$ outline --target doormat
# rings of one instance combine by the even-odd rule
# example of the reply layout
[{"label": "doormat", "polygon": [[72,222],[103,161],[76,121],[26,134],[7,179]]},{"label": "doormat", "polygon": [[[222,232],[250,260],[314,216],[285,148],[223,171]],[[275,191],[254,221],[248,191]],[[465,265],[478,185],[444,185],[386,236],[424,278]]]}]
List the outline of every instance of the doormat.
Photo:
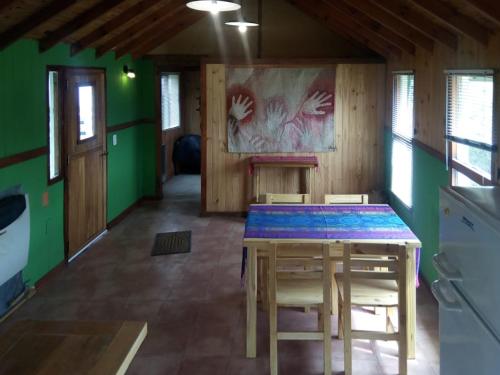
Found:
[{"label": "doormat", "polygon": [[190,252],[191,248],[191,231],[179,231],[181,232],[176,232],[158,233],[156,236],[154,245],[151,254],[152,256],[173,254],[180,253],[185,253]]}]

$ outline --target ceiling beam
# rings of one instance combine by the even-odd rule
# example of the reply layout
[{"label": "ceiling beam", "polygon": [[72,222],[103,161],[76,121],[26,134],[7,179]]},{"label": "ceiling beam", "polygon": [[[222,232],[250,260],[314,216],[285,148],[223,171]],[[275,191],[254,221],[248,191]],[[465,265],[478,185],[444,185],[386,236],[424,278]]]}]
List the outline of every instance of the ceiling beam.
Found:
[{"label": "ceiling beam", "polygon": [[0,13],[6,8],[16,1],[17,0],[3,0],[0,4]]},{"label": "ceiling beam", "polygon": [[377,5],[414,28],[419,30],[436,41],[455,50],[458,48],[458,38],[456,34],[450,31],[414,9],[410,7],[405,3],[400,0],[371,0],[371,2]]},{"label": "ceiling beam", "polygon": [[85,11],[81,14],[75,17],[55,30],[48,33],[48,35],[40,40],[39,46],[40,52],[44,52],[74,33],[83,27],[97,19],[99,17],[125,1],[126,0],[103,0]]},{"label": "ceiling beam", "polygon": [[0,34],[0,50],[2,50],[17,40],[47,21],[76,3],[76,0],[55,0],[45,7],[40,9],[20,22]]},{"label": "ceiling beam", "polygon": [[429,14],[440,19],[444,23],[463,34],[470,37],[484,45],[488,45],[489,34],[489,30],[478,22],[471,18],[465,15],[460,13],[454,8],[449,5],[444,3],[439,0],[412,0],[410,1]]},{"label": "ceiling beam", "polygon": [[161,45],[169,40],[184,30],[188,28],[201,19],[206,15],[202,13],[198,12],[194,13],[192,12],[188,14],[182,19],[180,18],[173,26],[166,30],[161,30],[152,38],[145,43],[139,46],[131,52],[133,58],[136,59],[140,58],[155,48]]},{"label": "ceiling beam", "polygon": [[115,49],[115,56],[117,59],[126,54],[136,50],[147,43],[154,38],[160,33],[166,34],[168,30],[175,26],[178,23],[185,22],[186,17],[194,14],[202,16],[207,14],[203,12],[194,11],[188,8],[184,4],[180,4],[154,23],[150,24],[150,27],[146,29],[140,34],[131,39],[127,39],[126,43]]},{"label": "ceiling beam", "polygon": [[368,16],[349,5],[342,0],[326,0],[325,2],[329,4],[331,8],[338,12],[340,14],[350,19],[368,32],[372,32],[379,35],[382,38],[393,45],[413,55],[415,54],[415,46],[414,44],[398,34],[387,28],[375,20],[372,19]]},{"label": "ceiling beam", "polygon": [[420,31],[410,26],[385,10],[366,0],[344,0],[348,3],[371,18],[376,20],[385,26],[390,29],[428,51],[432,52],[434,47],[434,41],[429,37]]},{"label": "ceiling beam", "polygon": [[129,41],[131,37],[135,37],[170,15],[173,9],[178,11],[185,6],[185,1],[177,0],[171,0],[167,4],[144,17],[143,17],[137,22],[113,37],[105,41],[96,47],[96,56],[99,57],[111,50],[115,49]]},{"label": "ceiling beam", "polygon": [[113,18],[87,34],[71,45],[71,56],[76,55],[84,49],[96,43],[110,33],[121,27],[134,18],[139,16],[153,6],[160,2],[157,0],[143,0],[128,8]]},{"label": "ceiling beam", "polygon": [[300,10],[307,14],[312,18],[321,23],[333,32],[338,34],[349,40],[354,41],[370,49],[387,58],[391,57],[392,53],[388,44],[380,44],[353,30],[355,27],[351,24],[347,26],[341,21],[337,22],[338,17],[335,17],[329,6],[322,1],[296,0],[288,0],[286,1],[295,6]]},{"label": "ceiling beam", "polygon": [[498,25],[500,25],[500,3],[496,1],[486,0],[464,0],[469,4],[475,9],[480,12],[483,16],[493,21]]}]

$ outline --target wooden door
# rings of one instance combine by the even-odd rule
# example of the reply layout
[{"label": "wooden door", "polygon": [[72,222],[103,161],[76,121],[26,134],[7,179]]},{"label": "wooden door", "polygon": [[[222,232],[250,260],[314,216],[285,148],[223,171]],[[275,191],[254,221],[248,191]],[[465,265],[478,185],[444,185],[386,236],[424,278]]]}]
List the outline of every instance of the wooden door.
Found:
[{"label": "wooden door", "polygon": [[67,253],[68,258],[72,257],[106,229],[106,162],[105,121],[105,71],[94,69],[67,69],[66,74],[67,82],[65,100],[65,128],[67,167],[66,174],[66,219]]}]

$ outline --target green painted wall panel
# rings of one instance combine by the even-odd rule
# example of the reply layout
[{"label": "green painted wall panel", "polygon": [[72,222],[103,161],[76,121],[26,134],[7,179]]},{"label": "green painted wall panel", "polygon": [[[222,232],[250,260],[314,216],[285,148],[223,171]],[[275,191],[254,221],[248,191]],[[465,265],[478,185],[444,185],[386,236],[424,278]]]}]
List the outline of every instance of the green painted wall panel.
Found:
[{"label": "green painted wall panel", "polygon": [[[0,190],[21,184],[25,192],[29,194],[30,206],[30,248],[28,264],[23,274],[25,279],[31,284],[35,282],[64,259],[63,220],[63,182],[46,187],[46,157],[42,156],[23,163],[0,169]],[[49,192],[49,203],[47,207],[42,207],[42,192]]]},{"label": "green painted wall panel", "polygon": [[[128,55],[116,61],[111,52],[96,60],[94,50],[88,49],[74,57],[70,56],[69,46],[61,43],[43,54],[38,53],[38,43],[32,40],[20,40],[0,53],[0,158],[46,145],[46,65],[105,68],[106,72],[107,127],[139,119],[154,117],[154,68],[152,62],[143,60],[133,61]],[[33,284],[63,259],[63,208],[64,186],[63,182],[47,187],[46,156],[0,170],[0,189],[21,183],[30,195],[33,204],[31,221],[32,229],[29,262],[23,276]],[[155,174],[154,125],[140,125],[117,132],[119,145],[112,146],[110,134],[107,138],[108,150],[108,222],[142,196],[153,194]],[[124,64],[137,71],[137,79],[131,80],[122,73]],[[48,191],[50,202],[49,207],[41,207],[42,194]]]},{"label": "green painted wall panel", "polygon": [[[404,205],[394,196],[390,193],[390,201],[391,205],[402,219],[407,223],[422,242],[421,263],[421,272],[426,281],[430,283],[437,278],[437,274],[432,264],[432,256],[438,251],[439,245],[439,187],[448,185],[448,175],[445,164],[440,160],[415,145],[413,151],[413,206],[410,210]],[[385,135],[386,165],[387,176],[386,183],[387,190],[390,191],[390,180],[391,172],[390,168],[391,154],[391,145],[392,137],[390,131],[386,131]]]}]

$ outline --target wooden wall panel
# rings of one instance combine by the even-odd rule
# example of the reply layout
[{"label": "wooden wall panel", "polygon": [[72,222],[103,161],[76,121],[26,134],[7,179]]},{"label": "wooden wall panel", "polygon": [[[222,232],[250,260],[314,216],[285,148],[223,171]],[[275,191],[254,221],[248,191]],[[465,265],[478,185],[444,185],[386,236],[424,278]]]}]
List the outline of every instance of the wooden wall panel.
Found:
[{"label": "wooden wall panel", "polygon": [[[386,68],[384,64],[337,64],[335,115],[336,152],[316,153],[320,161],[320,166],[313,175],[313,202],[322,202],[324,193],[359,193],[382,189],[384,184],[384,158],[383,131],[385,111],[385,72]],[[227,142],[225,88],[225,66],[221,64],[207,64],[206,69],[206,158],[206,212],[236,212],[245,211],[252,198],[251,178],[248,174],[248,159],[252,154],[227,153]],[[297,192],[301,180],[298,171],[267,170],[262,175],[261,180],[262,192]]]},{"label": "wooden wall panel", "polygon": [[185,127],[181,126],[176,128],[165,130],[162,133],[162,142],[166,147],[166,153],[165,158],[166,156],[167,174],[167,180],[174,175],[174,165],[172,159],[174,144],[177,139],[185,134],[184,128]]},{"label": "wooden wall panel", "polygon": [[[415,123],[417,130],[416,139],[444,155],[445,151],[444,133],[445,129],[445,102],[446,92],[444,70],[449,69],[476,69],[487,68],[500,69],[500,35],[496,34],[491,37],[487,47],[469,38],[460,36],[457,52],[437,43],[434,52],[430,53],[418,48],[415,56],[405,54],[401,60],[394,59],[389,61],[387,67],[387,88],[393,87],[391,71],[413,69],[415,72]],[[386,123],[390,127],[392,112],[392,90],[387,90]],[[497,78],[497,94],[500,87]],[[498,114],[498,103],[495,107]]]}]

